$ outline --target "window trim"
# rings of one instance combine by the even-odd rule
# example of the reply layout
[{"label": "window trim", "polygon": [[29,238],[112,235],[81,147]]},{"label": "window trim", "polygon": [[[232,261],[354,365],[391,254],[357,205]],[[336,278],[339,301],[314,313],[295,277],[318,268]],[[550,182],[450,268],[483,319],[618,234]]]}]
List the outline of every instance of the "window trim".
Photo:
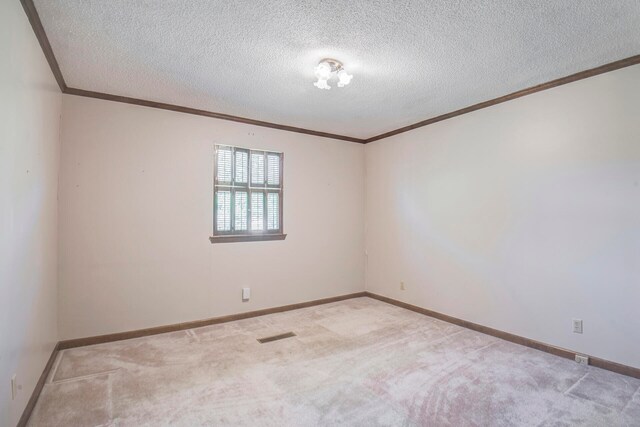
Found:
[{"label": "window trim", "polygon": [[[213,233],[210,239],[211,243],[221,243],[251,241],[284,240],[286,236],[283,225],[283,199],[284,188],[283,177],[284,173],[283,169],[284,153],[271,150],[257,149],[238,147],[222,144],[216,144],[214,148],[214,168],[212,200],[213,204]],[[216,197],[219,190],[230,190],[230,231],[217,231],[217,208]],[[247,193],[247,231],[235,232],[235,194],[238,190]],[[251,197],[252,193],[262,193],[264,205],[263,230],[251,230]],[[218,152],[220,148],[228,148],[232,150],[231,173],[231,182],[218,183]],[[261,187],[251,183],[251,153],[261,153],[264,157],[264,183]],[[279,228],[275,230],[268,230],[268,193],[278,193],[278,222]],[[247,183],[235,184],[236,172],[236,150],[247,153]],[[268,185],[268,154],[276,154],[279,159],[279,186]]]},{"label": "window trim", "polygon": [[266,241],[285,240],[288,234],[271,234],[265,234],[243,235],[223,235],[211,236],[209,239],[211,243],[230,243],[241,242],[262,241]]}]

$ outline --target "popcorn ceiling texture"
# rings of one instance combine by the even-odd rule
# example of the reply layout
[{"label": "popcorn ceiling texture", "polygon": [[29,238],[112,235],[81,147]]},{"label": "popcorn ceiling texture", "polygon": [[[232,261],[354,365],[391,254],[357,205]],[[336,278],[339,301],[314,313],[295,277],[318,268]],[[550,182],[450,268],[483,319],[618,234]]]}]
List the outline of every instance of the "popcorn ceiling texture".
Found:
[{"label": "popcorn ceiling texture", "polygon": [[[325,305],[173,333],[61,351],[30,419],[29,426],[382,426],[640,426],[640,380],[605,371],[505,341],[368,298],[359,298]],[[261,345],[255,339],[293,330],[298,336]]]},{"label": "popcorn ceiling texture", "polygon": [[[640,53],[640,0],[546,0],[476,1],[472,0],[380,1],[255,0],[245,2],[197,0],[163,1],[122,0],[34,0],[67,84],[71,87],[157,101],[362,138],[369,137],[515,91]],[[354,77],[349,87],[322,91],[313,87],[313,68],[323,57],[339,58]]]}]

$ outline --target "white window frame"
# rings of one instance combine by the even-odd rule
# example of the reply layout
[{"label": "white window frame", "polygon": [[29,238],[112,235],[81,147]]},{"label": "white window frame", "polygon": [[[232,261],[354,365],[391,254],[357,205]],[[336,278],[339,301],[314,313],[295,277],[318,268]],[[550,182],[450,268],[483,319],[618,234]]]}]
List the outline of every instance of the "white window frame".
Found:
[{"label": "white window frame", "polygon": [[[270,150],[256,149],[227,145],[217,144],[214,151],[213,202],[213,234],[210,239],[212,243],[269,240],[284,240],[285,236],[283,224],[283,175],[284,153]],[[230,230],[218,230],[217,203],[219,191],[230,191]],[[247,192],[247,230],[235,230],[235,192]],[[251,230],[251,202],[252,194],[263,194],[263,217],[261,230]],[[220,150],[231,150],[232,154],[231,161],[231,181],[219,182],[218,177],[218,156]],[[278,228],[269,230],[268,225],[268,193],[278,193]],[[252,183],[251,163],[253,155],[264,155],[264,179],[262,184]],[[247,152],[247,183],[236,182],[236,152]],[[268,155],[277,155],[279,160],[279,170],[278,185],[268,185]]]}]

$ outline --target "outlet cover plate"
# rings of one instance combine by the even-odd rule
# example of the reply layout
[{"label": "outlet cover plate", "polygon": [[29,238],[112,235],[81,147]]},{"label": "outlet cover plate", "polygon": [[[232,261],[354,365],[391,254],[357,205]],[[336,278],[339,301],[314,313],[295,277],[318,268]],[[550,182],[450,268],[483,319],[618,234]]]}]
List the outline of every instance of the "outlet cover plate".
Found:
[{"label": "outlet cover plate", "polygon": [[17,386],[16,374],[14,374],[11,378],[11,392],[12,400],[16,400],[15,399],[17,396],[18,387]]},{"label": "outlet cover plate", "polygon": [[582,319],[573,319],[573,332],[575,333],[582,334],[583,332],[583,323]]},{"label": "outlet cover plate", "polygon": [[578,364],[585,365],[589,365],[589,357],[587,356],[576,354],[575,356],[575,360]]}]

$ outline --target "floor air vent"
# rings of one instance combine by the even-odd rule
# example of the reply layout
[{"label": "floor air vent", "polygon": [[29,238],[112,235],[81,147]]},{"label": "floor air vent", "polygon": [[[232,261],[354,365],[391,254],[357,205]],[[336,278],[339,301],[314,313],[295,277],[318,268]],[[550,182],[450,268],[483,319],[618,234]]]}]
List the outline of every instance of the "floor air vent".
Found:
[{"label": "floor air vent", "polygon": [[261,343],[266,343],[274,341],[292,337],[296,336],[296,334],[292,332],[288,332],[286,333],[258,339],[257,341]]}]

